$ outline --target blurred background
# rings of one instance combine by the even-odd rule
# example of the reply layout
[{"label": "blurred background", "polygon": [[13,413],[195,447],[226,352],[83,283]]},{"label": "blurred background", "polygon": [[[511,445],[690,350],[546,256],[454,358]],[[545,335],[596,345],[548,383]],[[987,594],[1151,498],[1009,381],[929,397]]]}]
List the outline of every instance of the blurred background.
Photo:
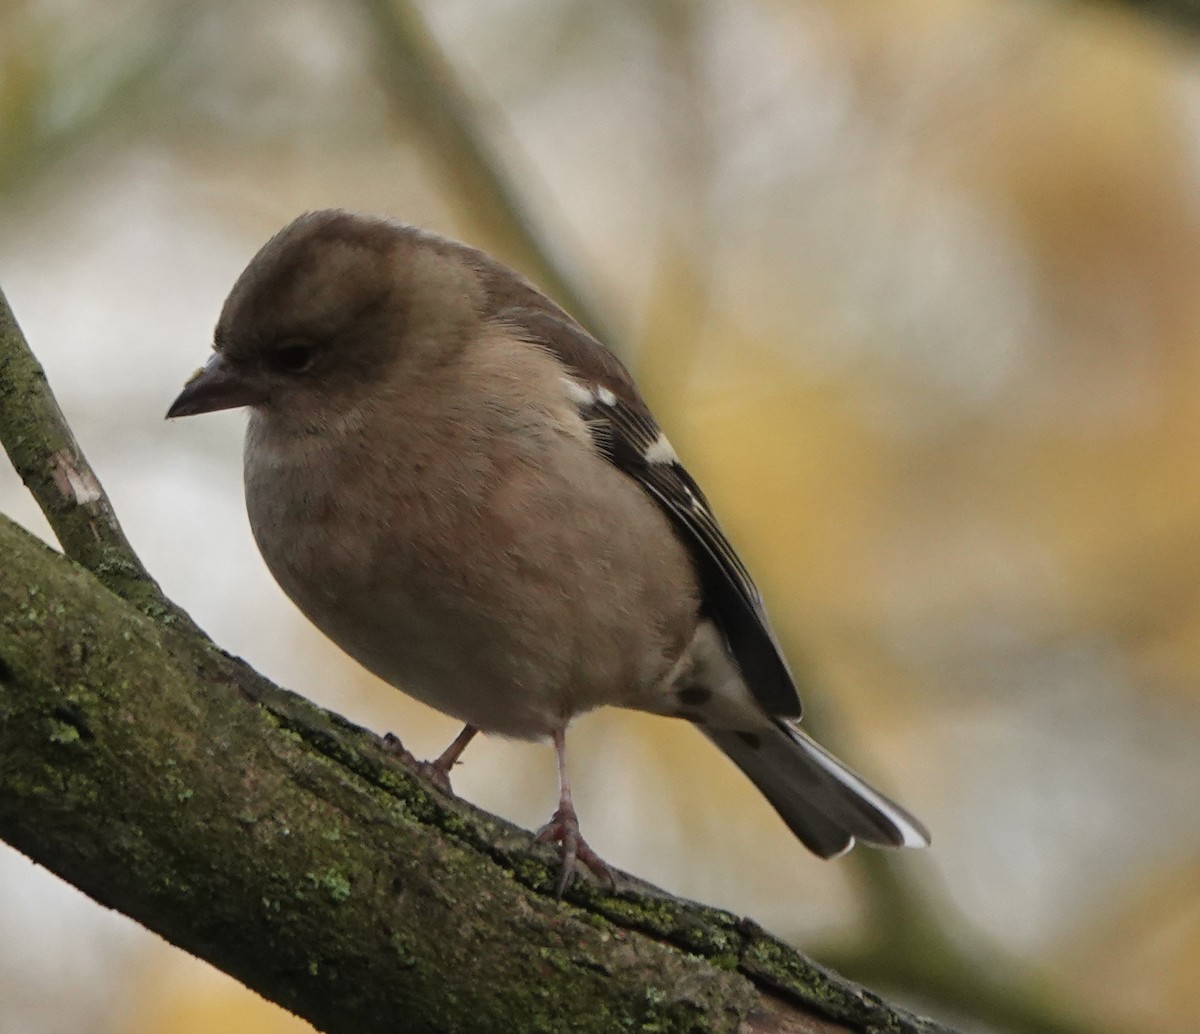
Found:
[{"label": "blurred background", "polygon": [[[456,726],[367,677],[306,625],[258,560],[242,509],[239,413],[165,425],[164,409],[207,351],[223,296],[261,242],[299,212],[328,205],[383,212],[482,245],[543,283],[623,355],[759,581],[808,694],[806,722],[933,829],[932,850],[888,857],[862,850],[831,864],[810,857],[730,765],[684,724],[606,712],[578,721],[571,739],[575,798],[590,842],[610,861],[680,894],[744,913],[845,973],[966,1031],[1193,1032],[1200,1012],[1200,39],[1187,22],[1158,21],[1154,8],[1039,0],[427,0],[274,0],[4,0],[0,7],[0,282],[137,550],[164,587],[217,640],[276,680],[428,756],[441,751]],[[0,1034],[295,1032],[311,1029],[0,846]],[[549,816],[556,794],[551,748],[490,739],[473,745],[454,779],[462,796],[532,828]],[[44,536],[45,524],[8,467],[0,470],[0,508]]]}]

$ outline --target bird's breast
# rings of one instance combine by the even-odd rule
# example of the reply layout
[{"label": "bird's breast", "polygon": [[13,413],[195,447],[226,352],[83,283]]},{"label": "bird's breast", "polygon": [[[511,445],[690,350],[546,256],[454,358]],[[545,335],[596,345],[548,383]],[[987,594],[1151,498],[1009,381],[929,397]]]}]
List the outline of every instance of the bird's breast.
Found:
[{"label": "bird's breast", "polygon": [[250,523],[263,557],[284,591],[325,634],[376,675],[427,703],[485,730],[529,738],[548,735],[575,714],[606,703],[635,706],[656,687],[682,652],[695,626],[698,596],[691,565],[665,518],[632,481],[567,436],[514,433],[511,442],[481,433],[464,421],[425,429],[385,448],[368,433],[333,440],[272,440],[268,428],[252,424],[247,439],[245,482]]}]

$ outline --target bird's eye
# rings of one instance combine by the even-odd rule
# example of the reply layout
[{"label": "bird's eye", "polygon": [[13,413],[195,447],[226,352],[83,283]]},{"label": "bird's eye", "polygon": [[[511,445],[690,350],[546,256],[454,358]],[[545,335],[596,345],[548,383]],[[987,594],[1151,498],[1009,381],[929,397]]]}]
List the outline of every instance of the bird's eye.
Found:
[{"label": "bird's eye", "polygon": [[304,373],[311,365],[316,353],[316,345],[307,339],[289,338],[281,341],[276,345],[271,354],[271,365],[281,372],[292,374]]}]

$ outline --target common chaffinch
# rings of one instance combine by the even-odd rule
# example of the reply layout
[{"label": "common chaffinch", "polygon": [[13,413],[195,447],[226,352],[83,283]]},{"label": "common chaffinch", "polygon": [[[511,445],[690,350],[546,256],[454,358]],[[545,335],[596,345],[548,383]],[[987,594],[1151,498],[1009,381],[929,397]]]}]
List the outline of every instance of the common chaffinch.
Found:
[{"label": "common chaffinch", "polygon": [[799,696],[756,587],[620,361],[525,278],[476,249],[389,219],[328,209],[302,215],[265,243],[235,284],[215,328],[214,353],[171,405],[168,418],[249,406],[244,458],[246,503],[256,544],[280,586],[317,627],[366,668],[401,690],[467,724],[453,744],[424,770],[448,790],[450,770],[476,731],[555,742],[560,776],[560,806],[537,838],[561,845],[560,895],[579,861],[611,879],[610,871],[582,838],[567,779],[565,733],[574,716],[607,704],[690,720],[750,778],[804,845],[821,857],[837,856],[858,841],[886,847],[928,845],[925,827],[799,730]]}]

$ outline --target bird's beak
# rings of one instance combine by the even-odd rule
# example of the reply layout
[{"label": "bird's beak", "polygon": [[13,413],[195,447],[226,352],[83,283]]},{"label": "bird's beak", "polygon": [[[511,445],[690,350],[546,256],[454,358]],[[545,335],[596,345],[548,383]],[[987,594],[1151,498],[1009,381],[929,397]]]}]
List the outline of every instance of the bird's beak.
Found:
[{"label": "bird's beak", "polygon": [[167,419],[217,411],[262,403],[265,399],[265,392],[262,385],[252,376],[248,376],[232,367],[221,355],[214,353],[204,366],[191,377],[170,407],[166,415]]}]

